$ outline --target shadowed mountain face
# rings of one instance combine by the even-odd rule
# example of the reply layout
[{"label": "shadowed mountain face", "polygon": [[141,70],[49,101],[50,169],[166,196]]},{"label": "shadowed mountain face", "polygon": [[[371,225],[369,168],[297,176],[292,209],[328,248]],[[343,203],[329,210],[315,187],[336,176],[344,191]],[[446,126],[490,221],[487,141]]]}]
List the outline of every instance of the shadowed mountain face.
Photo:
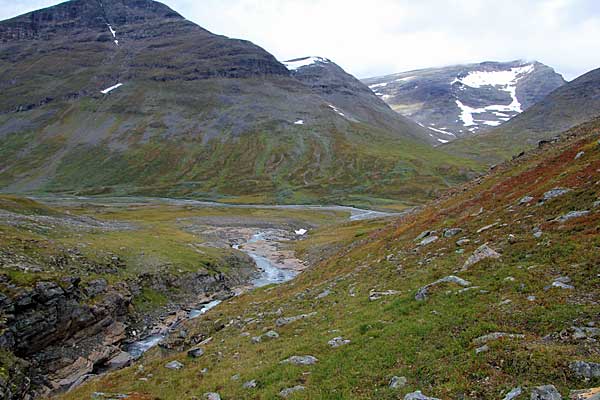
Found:
[{"label": "shadowed mountain face", "polygon": [[526,110],[552,91],[565,83],[564,79],[551,68],[538,62],[512,61],[514,62],[487,62],[476,64],[461,65],[412,71],[381,77],[367,79],[363,81],[396,111],[434,130],[443,141],[450,141],[460,137],[472,136],[498,126]]},{"label": "shadowed mountain face", "polygon": [[430,196],[433,190],[464,179],[470,164],[431,149],[426,131],[402,118],[390,120],[389,110],[380,103],[364,112],[341,103],[347,94],[342,86],[332,85],[330,95],[297,79],[269,53],[249,42],[215,35],[190,22],[162,4],[147,0],[75,0],[0,23],[0,187],[9,192],[46,191],[169,195],[219,198],[231,196],[257,202],[339,201],[366,193],[414,200]]},{"label": "shadowed mountain face", "polygon": [[555,90],[542,100],[505,124],[487,133],[474,137],[456,141],[448,145],[446,149],[448,152],[488,162],[497,162],[510,157],[524,150],[535,146],[541,141],[548,140],[560,133],[573,127],[591,120],[600,116],[600,69],[591,71]]}]

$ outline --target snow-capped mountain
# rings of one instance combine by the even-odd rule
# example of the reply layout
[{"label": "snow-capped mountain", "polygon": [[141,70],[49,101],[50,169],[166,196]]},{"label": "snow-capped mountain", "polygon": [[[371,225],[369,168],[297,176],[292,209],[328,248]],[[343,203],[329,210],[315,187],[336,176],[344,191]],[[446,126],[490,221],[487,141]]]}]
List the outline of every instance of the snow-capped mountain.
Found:
[{"label": "snow-capped mountain", "polygon": [[460,137],[470,136],[500,125],[532,106],[554,90],[565,83],[564,79],[551,68],[539,62],[515,61],[511,62],[489,62],[419,70],[363,80],[373,92],[387,103],[397,112],[412,119],[435,132],[439,142],[444,143]]},{"label": "snow-capped mountain", "polygon": [[365,123],[379,128],[395,136],[404,137],[409,133],[413,139],[435,145],[440,143],[429,135],[431,131],[419,125],[413,121],[393,111],[390,106],[375,95],[364,83],[345,71],[338,65],[329,59],[323,57],[311,56],[281,62],[288,68],[293,77],[301,82],[325,100],[331,113],[341,116],[348,121]]}]

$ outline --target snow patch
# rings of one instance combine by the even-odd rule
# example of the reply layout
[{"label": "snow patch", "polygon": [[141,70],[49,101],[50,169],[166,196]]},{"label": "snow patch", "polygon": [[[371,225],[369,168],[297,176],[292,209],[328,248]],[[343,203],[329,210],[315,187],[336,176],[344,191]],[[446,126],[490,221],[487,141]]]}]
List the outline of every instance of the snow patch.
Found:
[{"label": "snow patch", "polygon": [[116,32],[109,23],[107,25],[114,39],[114,43],[118,46],[119,46],[119,42],[116,38]]},{"label": "snow patch", "polygon": [[454,137],[456,136],[454,133],[443,130],[448,128],[439,128],[439,129],[432,126],[429,126],[428,128],[436,132],[444,134],[450,136]]},{"label": "snow patch", "polygon": [[369,88],[373,90],[378,88],[385,87],[390,83],[380,83],[378,84],[374,84],[369,86]]},{"label": "snow patch", "polygon": [[297,125],[304,125],[304,121],[300,119],[300,120],[295,121],[294,124]]},{"label": "snow patch", "polygon": [[399,78],[394,81],[395,82],[407,82],[412,80],[416,78],[416,76],[408,76],[410,77]]},{"label": "snow patch", "polygon": [[312,65],[318,63],[330,63],[330,60],[322,57],[311,56],[309,57],[295,59],[282,62],[289,70],[294,71],[306,66]]},{"label": "snow patch", "polygon": [[339,110],[339,109],[334,106],[330,104],[328,106],[339,115],[343,117],[346,117],[344,113]]},{"label": "snow patch", "polygon": [[447,140],[442,139],[438,138],[437,140],[439,140],[437,141],[443,144],[450,142]]},{"label": "snow patch", "polygon": [[294,231],[296,235],[301,236],[305,236],[308,231],[305,229],[299,229]]},{"label": "snow patch", "polygon": [[122,84],[124,83],[119,83],[115,85],[101,91],[102,94],[107,94],[116,89],[124,85]]}]

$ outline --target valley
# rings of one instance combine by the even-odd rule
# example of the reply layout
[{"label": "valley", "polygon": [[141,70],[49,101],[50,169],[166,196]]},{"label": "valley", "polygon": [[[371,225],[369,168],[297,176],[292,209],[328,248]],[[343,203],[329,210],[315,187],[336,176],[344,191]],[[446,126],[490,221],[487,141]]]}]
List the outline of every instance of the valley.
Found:
[{"label": "valley", "polygon": [[[57,0],[52,6],[0,21],[0,400],[230,400],[234,399],[415,400],[600,400],[600,68],[570,80],[540,61],[515,59],[525,50],[539,54],[534,38],[519,38],[519,51],[491,53],[509,55],[513,61],[483,61],[490,48],[468,57],[474,38],[424,58],[430,63],[412,70],[397,68],[418,65],[411,57],[453,37],[440,22],[426,34],[443,33],[433,44],[396,41],[398,48],[381,51],[380,44],[419,28],[431,11],[405,19],[423,4],[411,2],[378,5],[378,18],[367,16],[368,5],[318,9],[330,19],[325,26],[304,26],[299,33],[282,24],[290,7],[300,14],[314,7],[303,2],[277,2],[266,9],[250,2],[212,3],[141,0]],[[289,38],[272,52],[252,42],[216,34],[191,21],[250,27],[257,10],[277,12],[254,35],[266,44]],[[351,73],[370,56],[390,64],[369,66],[372,78],[359,79]],[[360,34],[373,39],[371,43],[345,31],[354,11],[361,15]],[[337,57],[292,55],[308,49],[301,40]],[[434,12],[450,19],[467,11],[439,4]],[[456,20],[456,30],[472,29],[474,18]],[[460,64],[425,68],[439,58]],[[234,3],[248,15],[241,24]],[[191,19],[169,7],[178,3]],[[220,8],[218,18],[205,17]]]}]

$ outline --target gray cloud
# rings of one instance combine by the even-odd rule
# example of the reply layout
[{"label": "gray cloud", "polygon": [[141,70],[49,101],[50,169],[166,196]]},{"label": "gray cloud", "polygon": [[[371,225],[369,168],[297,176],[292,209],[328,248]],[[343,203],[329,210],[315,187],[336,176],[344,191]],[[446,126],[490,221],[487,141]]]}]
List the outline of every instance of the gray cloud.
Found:
[{"label": "gray cloud", "polygon": [[[266,49],[282,60],[308,55],[318,55],[330,58],[358,77],[365,77],[426,67],[489,60],[535,59],[550,65],[570,79],[600,66],[600,3],[595,0],[376,0],[265,0],[164,0],[164,2],[189,19],[216,33],[250,40]],[[0,0],[0,18],[6,18],[41,7],[59,3],[60,1],[28,0],[24,2]]]}]

